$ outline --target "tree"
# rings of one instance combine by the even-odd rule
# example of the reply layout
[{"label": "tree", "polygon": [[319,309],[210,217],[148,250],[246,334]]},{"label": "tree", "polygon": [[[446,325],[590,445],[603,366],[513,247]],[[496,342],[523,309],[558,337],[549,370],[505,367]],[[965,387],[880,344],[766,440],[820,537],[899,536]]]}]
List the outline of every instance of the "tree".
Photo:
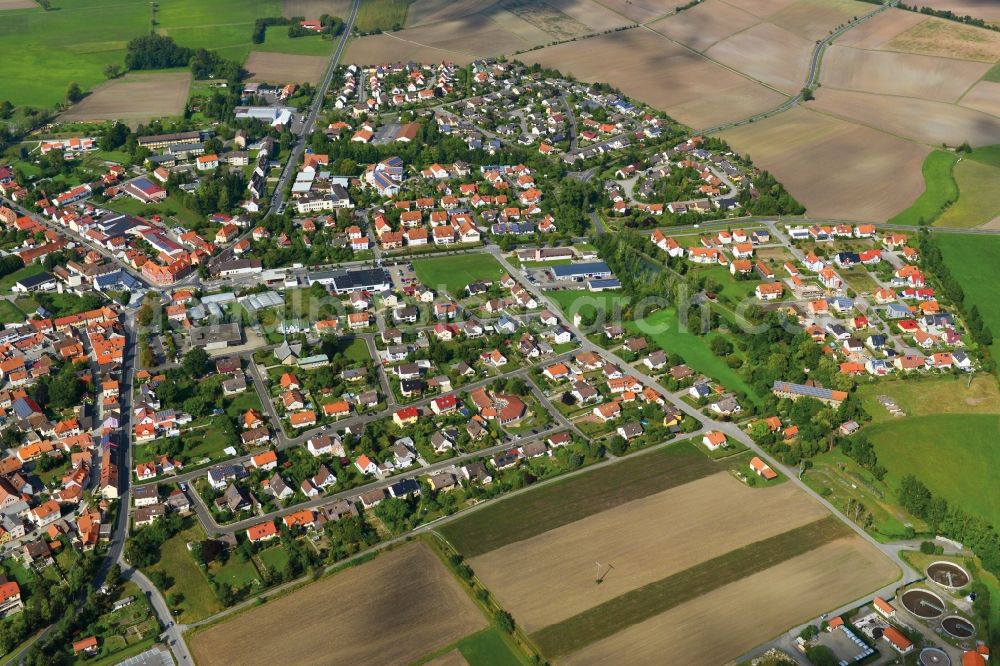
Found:
[{"label": "tree", "polygon": [[11,118],[13,114],[14,108],[13,104],[8,100],[4,100],[0,105],[0,119],[6,120]]},{"label": "tree", "polygon": [[115,63],[109,64],[104,68],[104,75],[109,79],[113,79],[117,78],[121,75],[122,71],[121,66]]},{"label": "tree", "polygon": [[497,609],[494,615],[494,621],[498,628],[507,633],[513,633],[515,626],[514,619],[510,613],[501,609]]},{"label": "tree", "polygon": [[209,358],[207,353],[202,347],[194,347],[186,353],[182,362],[182,369],[187,375],[193,379],[199,378],[205,375],[209,370]]},{"label": "tree", "polygon": [[75,103],[79,101],[83,98],[83,92],[78,83],[72,82],[69,86],[66,96],[67,101],[71,103]]}]

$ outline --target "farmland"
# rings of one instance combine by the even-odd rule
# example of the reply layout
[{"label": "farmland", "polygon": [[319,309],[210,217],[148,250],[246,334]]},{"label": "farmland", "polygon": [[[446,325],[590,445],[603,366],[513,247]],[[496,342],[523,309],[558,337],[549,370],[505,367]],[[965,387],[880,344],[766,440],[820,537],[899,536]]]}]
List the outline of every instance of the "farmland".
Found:
[{"label": "farmland", "polygon": [[[210,666],[230,663],[232,653],[246,654],[243,645],[257,645],[249,663],[269,663],[279,660],[300,664],[350,663],[355,664],[406,663],[453,643],[485,627],[486,622],[465,592],[426,545],[414,543],[380,555],[370,562],[348,569],[193,635],[188,642],[199,664]],[[336,607],[351,611],[338,613],[336,623],[331,621],[331,599],[336,600]],[[260,642],[262,627],[267,627],[268,641]],[[373,631],[373,627],[384,627],[391,630]]]},{"label": "farmland", "polygon": [[922,172],[925,183],[925,190],[910,207],[890,219],[889,223],[896,224],[917,225],[922,222],[929,223],[936,219],[946,206],[958,198],[958,186],[953,175],[953,169],[957,159],[953,153],[937,150],[929,154],[923,163]]},{"label": "farmland", "polygon": [[75,121],[120,119],[133,125],[155,118],[177,115],[184,111],[192,75],[187,71],[151,73],[147,72],[130,73],[120,78],[99,85],[82,101],[60,117],[65,121]]},{"label": "farmland", "polygon": [[[880,462],[890,471],[886,481],[893,487],[905,473],[913,473],[935,494],[996,525],[1000,525],[1000,487],[994,481],[994,471],[1000,463],[1000,446],[995,435],[1000,429],[1000,414],[941,414],[932,416],[910,417],[870,427],[866,432],[876,447]],[[955,478],[962,478],[962,483],[954,483]]]},{"label": "farmland", "polygon": [[[771,171],[808,210],[810,215],[882,222],[910,205],[925,188],[920,170],[929,148],[877,130],[801,108],[796,108],[765,120],[722,132],[722,136],[737,150],[752,157],[756,164]],[[894,173],[894,187],[888,191],[882,186],[884,173]]]},{"label": "farmland", "polygon": [[783,95],[706,59],[695,55],[679,44],[649,30],[635,29],[552,46],[526,54],[522,59],[558,69],[583,81],[610,81],[625,93],[664,111],[680,121],[695,127],[706,127],[743,117],[772,108],[785,100]]},{"label": "farmland", "polygon": [[469,254],[467,255],[413,260],[414,270],[420,282],[433,289],[445,289],[453,296],[459,296],[468,284],[478,281],[496,281],[503,272],[501,266],[491,257],[479,254]]},{"label": "farmland", "polygon": [[[828,542],[810,551],[742,579],[709,591],[675,608],[663,612],[596,643],[564,660],[568,664],[639,663],[655,661],[667,653],[678,663],[725,663],[801,621],[837,607],[892,581],[898,574],[898,568],[859,538],[852,536]],[[724,626],[725,631],[712,631],[710,640],[705,631]],[[680,580],[681,589],[691,587],[691,581]],[[765,599],[781,599],[781,603],[767,603]],[[670,601],[662,598],[650,601]]]},{"label": "farmland", "polygon": [[250,80],[270,82],[286,82],[293,81],[301,83],[317,83],[322,77],[328,63],[328,56],[295,55],[258,51],[254,51],[249,56],[244,66],[250,74]]},{"label": "farmland", "polygon": [[1000,6],[991,0],[921,0],[921,5],[937,10],[949,10],[958,15],[968,15],[995,23],[1000,21]]},{"label": "farmland", "polygon": [[[504,607],[511,611],[528,633],[566,619],[616,597],[743,546],[815,520],[827,514],[819,504],[804,500],[795,486],[787,483],[765,490],[749,488],[723,471],[601,512],[522,541],[515,542],[470,560],[471,566]],[[600,585],[594,585],[595,561],[614,562],[614,568]],[[753,516],[766,516],[782,514],[782,521],[755,521]],[[712,524],[715,537],[705,541],[704,525]]]},{"label": "farmland", "polygon": [[981,62],[992,64],[1000,59],[1000,33],[990,31],[936,18],[929,18],[900,33],[885,44],[885,49],[917,54],[941,56]]},{"label": "farmland", "polygon": [[706,476],[718,470],[717,466],[690,443],[679,443],[662,449],[628,458],[620,462],[546,485],[540,488],[485,507],[443,527],[439,531],[458,551],[469,557],[486,553],[511,543],[530,538],[594,514]]},{"label": "farmland", "polygon": [[[543,653],[551,658],[577,652],[588,645],[606,638],[719,588],[771,567],[848,534],[848,528],[830,516],[743,546],[632,590],[534,633],[532,637]],[[750,602],[754,597],[738,597]]]}]

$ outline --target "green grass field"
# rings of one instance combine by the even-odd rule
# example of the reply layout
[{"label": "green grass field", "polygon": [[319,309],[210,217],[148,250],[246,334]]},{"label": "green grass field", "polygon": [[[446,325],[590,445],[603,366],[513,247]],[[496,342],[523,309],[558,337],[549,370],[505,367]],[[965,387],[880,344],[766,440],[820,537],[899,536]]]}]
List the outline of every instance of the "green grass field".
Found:
[{"label": "green grass field", "polygon": [[[947,266],[963,288],[967,302],[977,306],[985,323],[989,326],[996,340],[1000,341],[1000,264],[996,259],[1000,254],[1000,237],[989,235],[982,236],[940,233],[934,235]],[[995,342],[991,350],[996,353],[1000,342]]]},{"label": "green grass field", "polygon": [[206,222],[205,218],[199,214],[186,207],[176,195],[172,194],[163,201],[152,205],[148,205],[130,197],[125,196],[107,204],[107,208],[118,212],[141,216],[160,215],[169,218],[173,217],[189,228],[197,228]]},{"label": "green grass field", "polygon": [[803,554],[833,540],[850,534],[850,529],[835,517],[829,516],[814,522],[748,545],[711,559],[660,580],[631,591],[543,629],[530,636],[545,656],[551,659],[574,652],[588,645],[702,595]]},{"label": "green grass field", "polygon": [[442,527],[439,531],[457,550],[467,557],[477,556],[513,542],[528,538],[610,508],[701,478],[725,468],[715,464],[697,450],[694,444],[684,442],[669,446],[646,455],[636,456],[563,480],[485,507]]},{"label": "green grass field", "polygon": [[963,159],[955,165],[954,174],[960,194],[957,201],[940,215],[935,222],[935,226],[963,228],[978,226],[989,222],[1000,215],[1000,189],[995,186],[1000,180],[1000,166],[973,159],[970,155],[970,159]]},{"label": "green grass field", "polygon": [[376,30],[387,31],[401,29],[404,25],[409,4],[413,0],[365,0],[361,3],[355,24],[355,30],[364,33],[372,32]]},{"label": "green grass field", "polygon": [[[112,3],[95,3],[88,0],[52,0],[53,10],[46,12],[40,8],[4,10],[0,22],[0,43],[4,44],[5,65],[0,73],[0,87],[4,98],[17,105],[51,106],[63,100],[69,83],[75,81],[86,90],[106,80],[102,70],[109,64],[123,64],[126,43],[150,30],[152,17],[151,3],[141,0],[118,0]],[[159,0],[155,30],[172,37],[181,45],[215,50],[226,57],[242,62],[251,48],[251,32],[256,18],[281,15],[281,0]]]},{"label": "green grass field", "polygon": [[436,290],[444,288],[454,297],[460,297],[467,284],[481,280],[488,281],[496,281],[504,271],[492,256],[480,253],[471,254],[413,260],[413,267],[418,279],[427,287]]},{"label": "green grass field", "polygon": [[187,542],[204,540],[205,536],[204,532],[199,525],[195,525],[180,532],[165,543],[161,550],[161,558],[151,569],[161,571],[174,580],[174,586],[167,591],[168,596],[174,592],[181,592],[184,598],[178,607],[181,611],[178,620],[186,623],[198,621],[218,612],[223,608],[214,593],[205,575],[197,565],[187,548]]},{"label": "green grass field", "polygon": [[263,44],[253,46],[251,50],[255,51],[274,52],[297,55],[330,56],[334,47],[333,39],[326,35],[310,35],[293,38],[289,37],[286,26],[272,26],[267,31],[265,40]]},{"label": "green grass field", "polygon": [[934,493],[969,512],[990,521],[994,525],[1000,525],[1000,486],[995,481],[995,470],[1000,468],[1000,441],[996,438],[1000,428],[1000,414],[940,414],[931,416],[908,417],[866,428],[865,432],[876,446],[880,463],[890,472],[886,480],[891,487],[897,486],[900,478],[908,473],[914,474]]},{"label": "green grass field", "polygon": [[[680,355],[691,368],[720,382],[729,389],[741,391],[758,401],[759,397],[750,387],[724,360],[712,353],[709,344],[713,338],[723,334],[713,331],[704,336],[698,336],[681,327],[674,309],[659,310],[641,321],[623,321],[622,325],[630,332],[644,335],[666,351]],[[600,307],[606,314],[605,323],[622,321],[621,312],[624,308],[625,296],[604,292],[594,293],[584,290],[547,291],[545,295],[550,298],[571,318],[576,312],[585,317]]]},{"label": "green grass field", "polygon": [[461,654],[471,666],[518,666],[528,663],[521,654],[497,629],[491,628],[479,632],[463,639],[457,643],[457,648]]},{"label": "green grass field", "polygon": [[918,225],[922,220],[928,224],[932,223],[941,213],[945,206],[959,197],[959,189],[952,171],[959,157],[953,153],[941,150],[935,150],[928,155],[923,165],[922,170],[925,182],[925,190],[910,207],[888,220],[889,224]]},{"label": "green grass field", "polygon": [[996,82],[1000,82],[1000,62],[991,67],[981,79],[985,81]]},{"label": "green grass field", "polygon": [[26,319],[26,315],[12,302],[8,300],[0,300],[0,323],[23,323]]}]

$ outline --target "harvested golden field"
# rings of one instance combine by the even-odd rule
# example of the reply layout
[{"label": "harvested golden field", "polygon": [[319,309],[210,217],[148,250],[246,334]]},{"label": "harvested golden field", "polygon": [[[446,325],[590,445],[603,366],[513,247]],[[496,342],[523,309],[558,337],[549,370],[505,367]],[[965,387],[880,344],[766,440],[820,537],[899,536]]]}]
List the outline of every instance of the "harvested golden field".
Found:
[{"label": "harvested golden field", "polygon": [[[633,22],[614,11],[604,6],[595,0],[545,0],[545,4],[588,27],[590,32],[597,32],[633,24]],[[537,3],[537,0],[528,1]]]},{"label": "harvested golden field", "polygon": [[769,21],[811,41],[823,38],[832,30],[856,17],[872,11],[871,5],[851,0],[797,0],[796,2],[769,16]]},{"label": "harvested golden field", "polygon": [[415,0],[408,6],[405,28],[415,27],[422,24],[440,21],[451,20],[472,14],[479,13],[499,4],[500,0]]},{"label": "harvested golden field", "polygon": [[323,75],[329,62],[329,58],[322,56],[309,56],[257,51],[252,51],[243,66],[250,74],[249,80],[276,83],[308,83],[315,84],[319,82]]},{"label": "harvested golden field", "polygon": [[773,108],[784,100],[784,96],[706,59],[648,29],[633,29],[541,49],[521,56],[528,63],[535,62],[554,68],[588,82],[609,82],[621,89],[624,93],[662,110],[678,120],[698,128],[708,127]]},{"label": "harvested golden field", "polygon": [[959,15],[967,15],[993,22],[1000,22],[1000,4],[993,0],[921,0],[919,4],[922,7],[926,6],[938,10],[949,10]]},{"label": "harvested golden field", "polygon": [[344,64],[354,63],[359,65],[403,61],[430,62],[451,61],[461,65],[467,64],[478,57],[490,55],[490,49],[485,48],[478,54],[462,51],[457,51],[420,44],[404,39],[398,36],[410,31],[402,31],[398,33],[366,36],[349,40],[343,59]]},{"label": "harvested golden field", "polygon": [[974,85],[960,100],[959,105],[998,116],[1000,116],[1000,83],[992,82],[983,80]]},{"label": "harvested golden field", "polygon": [[719,42],[707,51],[706,55],[766,84],[788,93],[798,93],[806,79],[813,43],[771,23],[761,23]]},{"label": "harvested golden field", "polygon": [[901,136],[932,145],[946,144],[956,146],[966,142],[975,147],[997,143],[1000,132],[1000,118],[950,104],[905,97],[878,95],[822,87],[816,91],[816,99],[809,107]]},{"label": "harvested golden field", "polygon": [[601,4],[632,21],[639,23],[645,23],[673,12],[678,4],[673,0],[601,0]]},{"label": "harvested golden field", "polygon": [[[724,471],[620,506],[472,558],[469,563],[500,602],[528,633],[558,622],[635,589],[681,571],[700,562],[820,518],[828,513],[790,483],[767,489],[750,489]],[[594,585],[595,560],[615,566],[600,585]],[[709,524],[711,536],[705,531]]]},{"label": "harvested golden field", "polygon": [[100,84],[79,103],[60,116],[63,121],[109,120],[121,120],[133,126],[157,118],[178,115],[184,111],[191,82],[191,72],[132,72],[122,77]]},{"label": "harvested golden field", "polygon": [[729,4],[735,6],[759,17],[765,18],[790,6],[796,3],[798,0],[724,0]]},{"label": "harvested golden field", "polygon": [[930,148],[876,130],[797,107],[772,118],[724,131],[720,135],[742,154],[749,155],[757,165],[770,171],[806,207],[811,216],[852,219],[860,221],[883,222],[911,204],[925,190],[921,167]]},{"label": "harvested golden field", "polygon": [[717,42],[758,23],[760,19],[721,0],[705,0],[701,4],[675,15],[650,24],[650,28],[698,51],[704,51]]},{"label": "harvested golden field", "polygon": [[486,626],[485,619],[454,577],[424,543],[411,543],[376,557],[373,561],[348,569],[191,636],[188,641],[199,666],[228,666],[237,654],[243,666],[266,666],[276,662],[318,666],[333,663],[360,665],[406,664]]},{"label": "harvested golden field", "polygon": [[903,32],[885,44],[884,48],[902,52],[946,57],[984,62],[992,64],[1000,60],[1000,33],[932,17],[928,18]]},{"label": "harvested golden field", "polygon": [[877,48],[900,33],[923,21],[926,17],[921,14],[895,8],[891,8],[880,13],[873,18],[851,29],[836,39],[835,44],[842,46],[852,46],[863,49],[873,49]]},{"label": "harvested golden field", "polygon": [[825,53],[821,74],[821,82],[824,86],[890,95],[898,95],[949,102],[954,102],[983,76],[989,68],[987,64],[952,59],[893,52],[866,50],[835,45]]},{"label": "harvested golden field", "polygon": [[559,661],[566,664],[581,665],[615,663],[679,663],[724,664],[806,619],[834,609],[892,582],[899,574],[899,569],[877,550],[857,536],[849,536],[831,542],[761,572],[715,590],[591,645]]}]

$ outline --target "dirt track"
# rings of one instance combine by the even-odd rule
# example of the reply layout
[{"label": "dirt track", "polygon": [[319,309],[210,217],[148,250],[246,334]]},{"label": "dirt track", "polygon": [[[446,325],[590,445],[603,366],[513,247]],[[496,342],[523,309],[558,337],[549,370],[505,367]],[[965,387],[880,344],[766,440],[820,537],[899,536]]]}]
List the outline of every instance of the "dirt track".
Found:
[{"label": "dirt track", "polygon": [[447,571],[427,545],[412,543],[378,556],[375,560],[327,578],[196,634],[187,640],[199,666],[229,666],[237,655],[240,666],[272,666],[276,663],[323,666],[331,663],[375,666],[407,664],[486,626],[486,621],[454,577]]},{"label": "dirt track", "polygon": [[[769,489],[749,489],[727,473],[719,473],[594,515],[523,541],[514,543],[470,560],[470,565],[505,608],[512,612],[521,626],[529,633],[567,618],[634,589],[681,571],[695,564],[825,516],[823,508],[788,483]],[[595,584],[596,560],[614,567],[599,585]]]},{"label": "dirt track", "polygon": [[892,581],[899,570],[879,552],[858,537],[852,536],[831,542],[803,555],[714,591],[594,644],[556,663],[577,665],[627,663],[724,664],[800,622],[836,608]]}]

